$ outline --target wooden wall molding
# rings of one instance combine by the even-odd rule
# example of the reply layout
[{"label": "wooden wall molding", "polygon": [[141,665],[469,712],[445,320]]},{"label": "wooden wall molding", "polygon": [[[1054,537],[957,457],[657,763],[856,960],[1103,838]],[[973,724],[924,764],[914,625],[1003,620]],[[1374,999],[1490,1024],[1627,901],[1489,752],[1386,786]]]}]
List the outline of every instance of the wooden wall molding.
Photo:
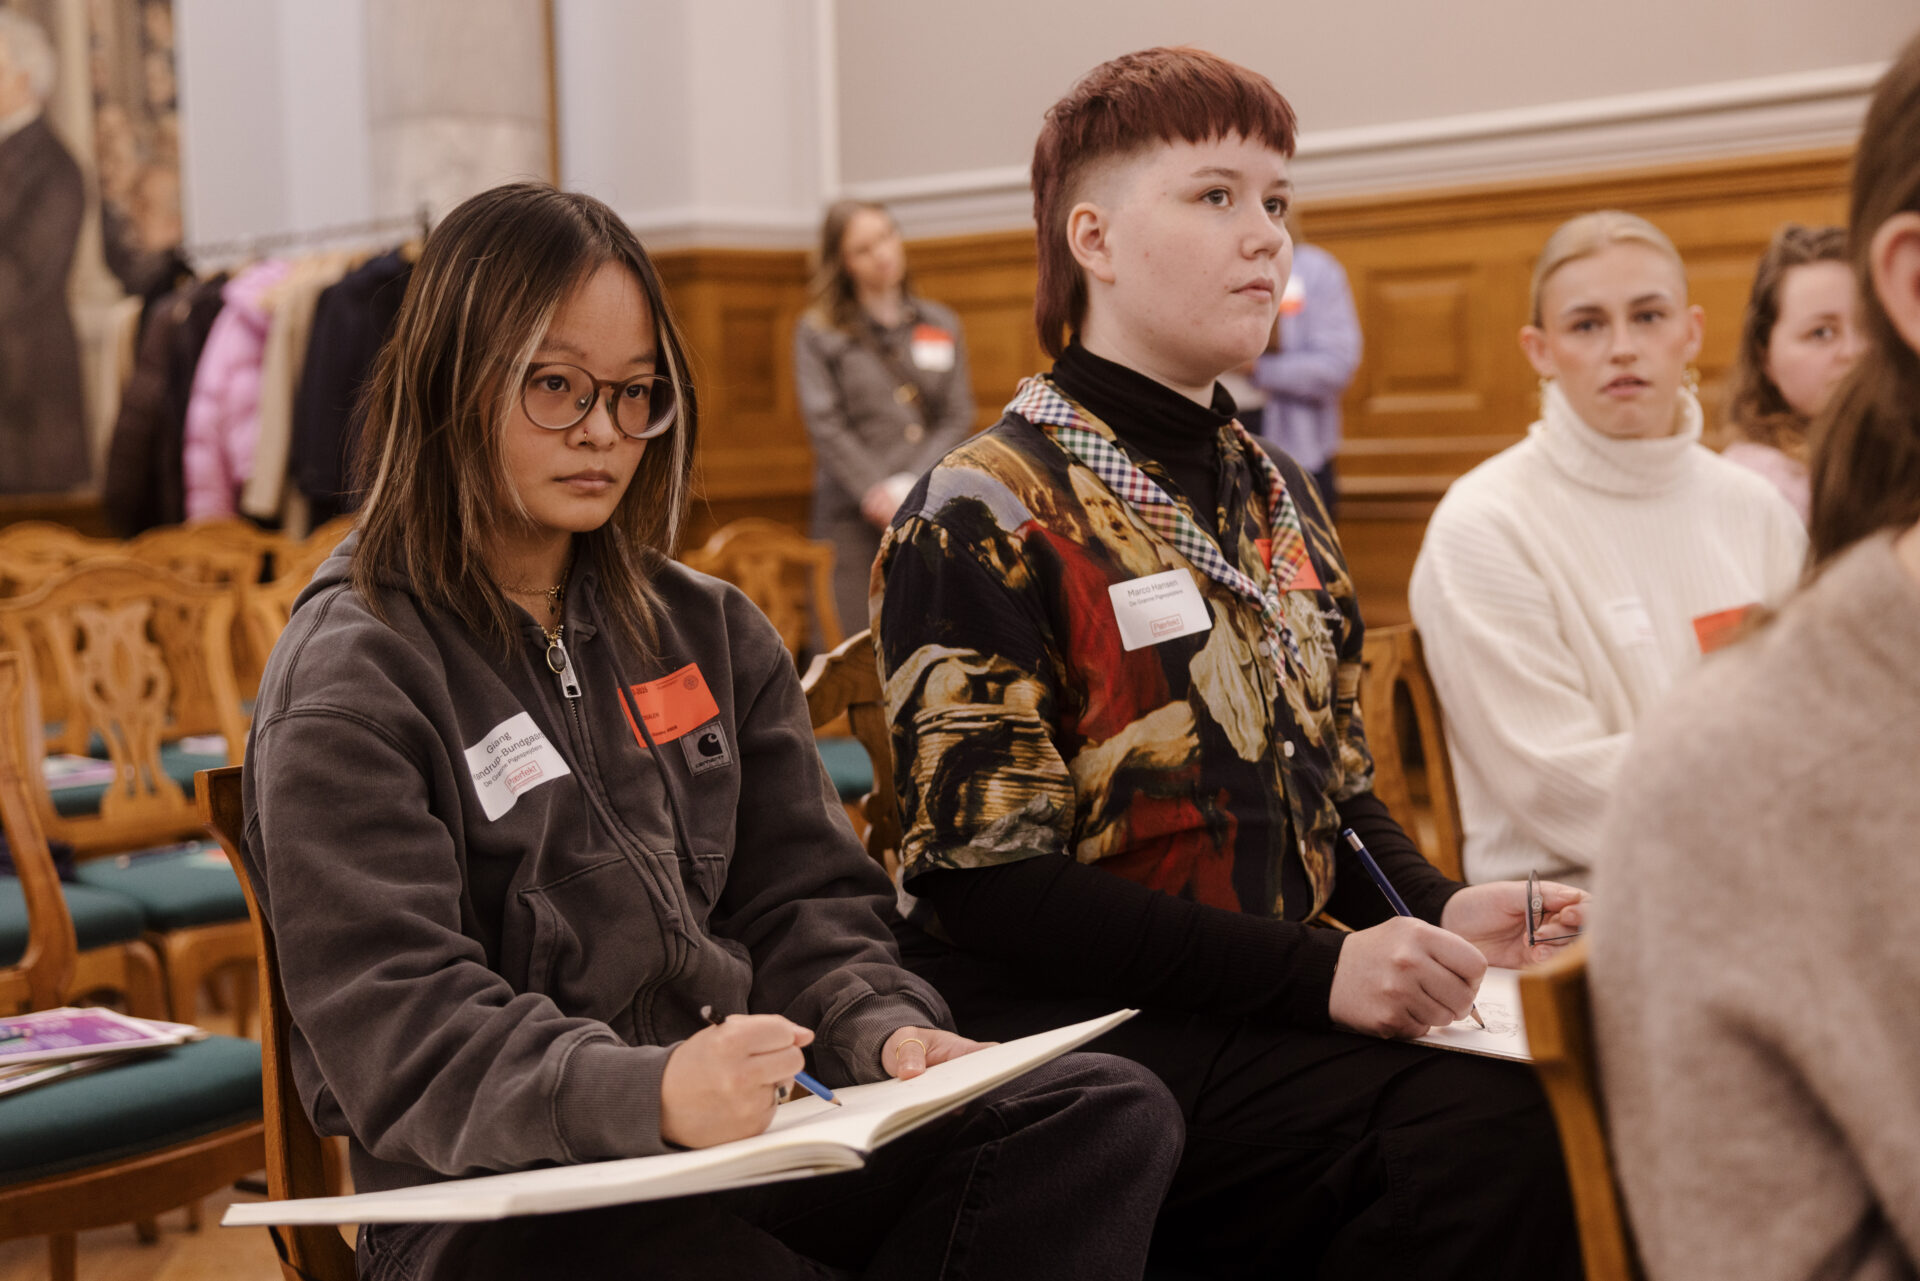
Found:
[{"label": "wooden wall molding", "polygon": [[[1341,528],[1369,619],[1384,623],[1406,619],[1405,585],[1428,515],[1452,479],[1520,438],[1537,412],[1537,379],[1518,348],[1534,257],[1555,225],[1576,213],[1599,207],[1623,207],[1650,217],[1674,239],[1688,263],[1692,296],[1707,312],[1707,339],[1699,365],[1709,422],[1717,416],[1754,262],[1779,222],[1844,222],[1850,151],[1831,148],[1603,173],[1309,202],[1301,210],[1306,233],[1346,265],[1361,315],[1367,351],[1345,403]],[[802,252],[692,249],[657,256],[695,352],[704,418],[699,474],[706,498],[694,535],[734,515],[769,514],[804,527],[813,463],[792,387],[791,334],[805,302],[806,262]],[[1031,321],[1037,258],[1030,229],[912,240],[908,256],[917,290],[956,309],[966,330],[980,424],[994,422],[1021,378],[1047,366]]]}]

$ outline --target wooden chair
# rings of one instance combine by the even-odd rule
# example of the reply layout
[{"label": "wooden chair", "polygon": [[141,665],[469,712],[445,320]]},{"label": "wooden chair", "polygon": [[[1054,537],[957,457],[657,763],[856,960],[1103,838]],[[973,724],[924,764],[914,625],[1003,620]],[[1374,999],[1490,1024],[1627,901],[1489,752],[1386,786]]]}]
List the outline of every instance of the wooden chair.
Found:
[{"label": "wooden chair", "polygon": [[[261,1167],[264,1157],[259,1054],[251,1042],[216,1036],[150,1057],[42,1085],[6,1099],[0,1110],[0,1239],[47,1235],[52,1281],[75,1281],[77,1232],[122,1223],[151,1220],[156,1214],[195,1201]],[[11,735],[0,735],[0,814],[28,907],[30,942],[18,962],[0,969],[0,1004],[12,1009],[55,1006],[73,981],[75,933],[29,792],[28,777]],[[16,655],[0,655],[0,719],[18,718],[23,684]]]},{"label": "wooden chair", "polygon": [[[1362,720],[1375,765],[1373,790],[1437,868],[1456,880],[1464,879],[1462,857],[1464,838],[1439,699],[1428,676],[1418,632],[1409,624],[1368,628],[1363,645],[1363,671],[1359,696]],[[1418,738],[1431,826],[1421,822],[1408,779],[1408,745],[1401,741],[1397,691],[1407,691]]]},{"label": "wooden chair", "polygon": [[[243,888],[252,927],[257,931],[264,1104],[266,1171],[270,1197],[279,1200],[338,1195],[344,1190],[332,1146],[313,1129],[299,1099],[287,1051],[291,1023],[281,986],[271,927],[261,913],[239,851],[244,832],[241,769],[230,767],[199,774],[196,793],[204,820],[223,847]],[[311,1224],[274,1230],[286,1281],[355,1281],[355,1254],[335,1227]]]},{"label": "wooden chair", "polygon": [[192,581],[220,585],[234,592],[236,613],[231,648],[239,690],[250,699],[256,692],[267,651],[256,647],[252,634],[247,603],[266,577],[267,567],[279,559],[290,541],[238,518],[223,518],[152,529],[125,543],[117,554],[159,566]]},{"label": "wooden chair", "polygon": [[897,869],[901,832],[894,787],[889,726],[878,666],[869,631],[862,630],[827,653],[816,656],[802,680],[815,733],[844,716],[870,761],[874,786],[852,806],[866,825],[865,848],[892,876]]},{"label": "wooden chair", "polygon": [[834,605],[832,583],[834,554],[832,544],[806,538],[785,524],[764,518],[742,518],[722,527],[700,548],[688,550],[683,558],[687,566],[727,581],[740,588],[771,620],[795,660],[812,643],[816,621],[823,645],[829,649],[839,646],[845,636]]},{"label": "wooden chair", "polygon": [[[94,814],[62,815],[43,779],[34,787],[43,828],[94,861],[82,868],[83,882],[139,900],[148,915],[149,936],[165,964],[169,1005],[177,1018],[192,1020],[199,986],[214,969],[252,962],[252,937],[239,894],[224,871],[189,865],[185,859],[115,867],[96,856],[145,849],[201,834],[199,812],[164,767],[162,741],[213,730],[224,736],[228,762],[243,750],[246,730],[229,650],[235,598],[226,588],[189,582],[126,558],[81,562],[25,598],[0,600],[0,648],[31,655],[35,639],[51,651],[75,706],[67,738],[99,736],[117,773]],[[37,709],[16,727],[19,759],[38,762],[47,752]],[[26,681],[30,710],[43,674],[29,668]]]},{"label": "wooden chair", "polygon": [[121,546],[116,541],[84,536],[67,526],[49,521],[29,520],[0,527],[0,596],[17,596],[33,591],[76,561],[95,556],[114,554]]},{"label": "wooden chair", "polygon": [[336,518],[313,531],[305,541],[284,544],[277,554],[273,567],[273,577],[251,592],[246,602],[249,639],[264,661],[287,624],[294,602],[309,583],[314,573],[352,529],[357,518],[350,514]]},{"label": "wooden chair", "polygon": [[1570,944],[1553,960],[1522,972],[1520,990],[1527,1035],[1534,1063],[1557,1123],[1572,1190],[1587,1281],[1639,1281],[1642,1275],[1617,1191],[1601,1107],[1587,973],[1587,941],[1583,938]]}]

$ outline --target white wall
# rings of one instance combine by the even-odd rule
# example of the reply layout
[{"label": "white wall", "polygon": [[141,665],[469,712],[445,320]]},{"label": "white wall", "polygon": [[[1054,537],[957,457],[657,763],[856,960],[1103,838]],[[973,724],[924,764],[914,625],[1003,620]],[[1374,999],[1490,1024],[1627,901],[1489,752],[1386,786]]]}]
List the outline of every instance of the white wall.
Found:
[{"label": "white wall", "polygon": [[911,232],[948,231],[1021,221],[1027,166],[1042,114],[1085,70],[1118,53],[1158,44],[1194,43],[1267,74],[1292,101],[1303,123],[1296,177],[1307,197],[1827,145],[1853,137],[1875,72],[1920,25],[1914,0],[1838,0],[1822,5],[1753,0],[1609,0],[1604,6],[1535,0],[1345,0],[1331,4],[1277,4],[1270,0],[1053,0],[968,0],[837,0],[842,183],[855,193],[893,201]]},{"label": "white wall", "polygon": [[[1316,5],[1246,0],[805,0],[555,0],[563,183],[609,200],[655,244],[805,245],[825,199],[849,192],[892,200],[913,235],[1019,226],[1026,218],[1025,169],[1042,111],[1086,68],[1125,49],[1189,40],[1270,74],[1299,109],[1304,127],[1296,175],[1308,197],[1845,142],[1853,134],[1876,68],[1920,22],[1915,0],[1836,0],[1825,6],[1754,0],[1613,0],[1603,9],[1533,0],[1352,0]],[[185,214],[190,242],[357,222],[390,210],[375,179],[373,100],[388,73],[368,53],[388,0],[177,0]],[[517,116],[528,84],[499,82],[475,67],[474,110]],[[425,80],[460,74],[451,39]]]},{"label": "white wall", "polygon": [[829,0],[558,0],[557,44],[561,81],[563,184],[606,199],[654,244],[803,244],[815,223],[821,195],[818,47],[815,6]]}]

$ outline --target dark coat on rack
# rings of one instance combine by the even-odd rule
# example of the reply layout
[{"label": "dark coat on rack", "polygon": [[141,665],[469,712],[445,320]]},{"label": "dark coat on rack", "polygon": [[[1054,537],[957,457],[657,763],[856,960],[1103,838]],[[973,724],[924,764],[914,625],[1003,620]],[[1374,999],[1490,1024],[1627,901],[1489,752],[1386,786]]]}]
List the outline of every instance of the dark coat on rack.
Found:
[{"label": "dark coat on rack", "polygon": [[87,483],[91,472],[78,345],[65,291],[85,206],[85,185],[78,165],[41,116],[0,141],[0,493],[60,492]]},{"label": "dark coat on rack", "polygon": [[182,522],[185,510],[182,454],[185,410],[200,353],[222,304],[226,272],[204,281],[189,281],[154,306],[145,324],[132,375],[124,389],[111,440],[103,484],[102,505],[116,534],[127,538],[154,526]]},{"label": "dark coat on rack", "polygon": [[290,476],[309,500],[312,523],[317,525],[359,505],[350,471],[359,433],[358,401],[378,352],[394,326],[413,267],[401,251],[395,250],[373,258],[324,291],[316,303],[306,359],[295,400],[290,461]]}]

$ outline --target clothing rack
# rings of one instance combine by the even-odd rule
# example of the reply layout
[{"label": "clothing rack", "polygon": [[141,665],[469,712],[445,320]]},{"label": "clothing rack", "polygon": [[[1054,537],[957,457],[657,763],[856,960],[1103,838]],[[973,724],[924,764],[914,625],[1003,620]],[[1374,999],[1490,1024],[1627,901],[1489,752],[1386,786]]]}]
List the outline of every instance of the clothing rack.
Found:
[{"label": "clothing rack", "polygon": [[423,239],[431,229],[431,207],[423,201],[411,217],[391,217],[301,230],[259,234],[183,245],[179,252],[192,263],[221,262],[252,258],[270,251],[313,248],[336,241],[409,233],[416,234]]}]

